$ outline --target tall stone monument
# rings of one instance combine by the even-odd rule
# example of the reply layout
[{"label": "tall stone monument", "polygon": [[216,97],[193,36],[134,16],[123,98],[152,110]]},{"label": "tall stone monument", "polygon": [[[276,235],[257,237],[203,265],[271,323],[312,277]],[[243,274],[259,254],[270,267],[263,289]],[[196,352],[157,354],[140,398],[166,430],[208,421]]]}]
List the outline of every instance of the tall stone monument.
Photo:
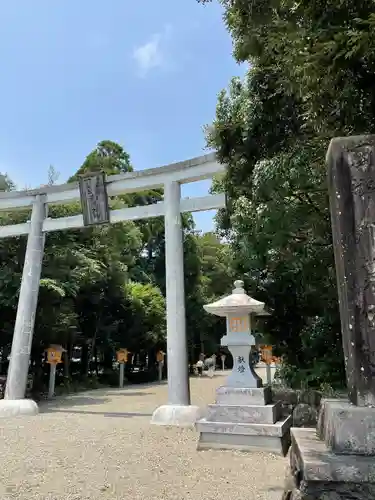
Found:
[{"label": "tall stone monument", "polygon": [[264,313],[264,304],[248,296],[245,292],[243,282],[239,280],[234,283],[235,287],[232,294],[212,304],[204,306],[206,312],[227,318],[227,334],[221,340],[221,346],[227,346],[233,357],[233,368],[224,385],[216,390],[216,403],[208,406],[207,416],[197,422],[197,427],[200,434],[198,446],[199,450],[212,448],[221,449],[237,449],[247,451],[268,451],[285,454],[289,446],[291,417],[281,418],[281,404],[272,402],[271,386],[262,387],[262,381],[256,374],[250,361],[251,348],[255,343],[255,339],[251,332],[251,322],[255,315]]},{"label": "tall stone monument", "polygon": [[292,429],[292,444],[290,458],[291,474],[283,496],[283,500],[375,500],[375,135],[332,139],[327,156],[329,188],[333,241],[337,278],[343,344],[349,400],[327,400],[323,402],[316,430]]}]

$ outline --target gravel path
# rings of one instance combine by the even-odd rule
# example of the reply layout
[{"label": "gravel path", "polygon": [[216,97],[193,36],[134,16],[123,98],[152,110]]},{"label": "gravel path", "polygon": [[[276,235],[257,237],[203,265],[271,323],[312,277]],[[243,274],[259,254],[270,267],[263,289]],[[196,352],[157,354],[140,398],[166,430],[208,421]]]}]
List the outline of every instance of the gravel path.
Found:
[{"label": "gravel path", "polygon": [[[25,500],[77,500],[88,499],[115,500],[119,499],[136,500],[183,500],[188,499],[211,500],[221,499],[228,500],[280,500],[286,463],[286,459],[263,453],[249,454],[230,451],[196,451],[197,433],[193,430],[149,426],[150,417],[155,407],[167,401],[167,385],[132,386],[122,390],[100,390],[72,396],[44,405],[39,416],[31,418],[21,417],[6,421],[0,419],[1,443],[0,474],[0,500],[20,499]],[[191,379],[192,400],[194,404],[203,405],[213,401],[215,388],[224,380],[217,372],[214,378]]]}]

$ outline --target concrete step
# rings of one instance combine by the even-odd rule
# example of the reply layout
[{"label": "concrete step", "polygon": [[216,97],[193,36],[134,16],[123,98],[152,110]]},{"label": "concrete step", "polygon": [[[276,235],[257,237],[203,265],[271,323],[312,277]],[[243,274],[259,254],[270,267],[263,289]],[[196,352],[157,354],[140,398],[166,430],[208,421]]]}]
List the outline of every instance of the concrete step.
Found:
[{"label": "concrete step", "polygon": [[260,424],[264,423],[269,424],[273,424],[279,420],[281,413],[281,403],[277,401],[277,403],[265,405],[232,405],[214,404],[208,405],[207,412],[207,420],[214,422],[250,423],[255,423]]},{"label": "concrete step", "polygon": [[221,422],[213,422],[203,419],[197,422],[197,428],[200,433],[198,444],[197,446],[198,450],[217,449],[249,451],[259,452],[258,451],[275,453],[280,455],[285,456],[290,445],[290,429],[292,420],[290,416],[285,419],[274,424],[235,423]]},{"label": "concrete step", "polygon": [[222,422],[215,422],[211,421],[207,418],[200,419],[196,424],[196,429],[200,432],[219,434],[235,434],[257,436],[255,435],[264,436],[281,437],[287,432],[288,432],[292,424],[292,419],[290,415],[288,417],[273,424],[259,423],[244,423]]}]

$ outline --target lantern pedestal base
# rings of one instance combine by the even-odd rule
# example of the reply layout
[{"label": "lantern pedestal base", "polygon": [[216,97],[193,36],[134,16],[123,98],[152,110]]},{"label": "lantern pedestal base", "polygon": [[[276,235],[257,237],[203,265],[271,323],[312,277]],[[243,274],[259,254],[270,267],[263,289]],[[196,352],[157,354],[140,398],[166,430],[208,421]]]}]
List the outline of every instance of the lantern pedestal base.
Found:
[{"label": "lantern pedestal base", "polygon": [[207,416],[197,422],[197,428],[200,433],[198,445],[198,450],[211,449],[236,449],[244,451],[266,451],[283,455],[287,453],[290,443],[290,429],[292,420],[290,416],[286,418],[281,418],[281,402],[271,403],[272,396],[270,387],[260,388],[246,387],[242,388],[223,386],[218,388],[216,392],[217,396],[216,403],[208,406]]},{"label": "lantern pedestal base", "polygon": [[220,386],[216,391],[216,403],[224,405],[269,405],[272,401],[272,391],[270,386],[257,388]]},{"label": "lantern pedestal base", "polygon": [[197,428],[200,433],[199,441],[197,447],[199,451],[208,449],[235,450],[254,452],[260,451],[273,453],[282,456],[286,455],[290,445],[290,438],[291,416],[274,424],[231,423],[217,422],[211,422],[206,419],[201,419],[197,424]]},{"label": "lantern pedestal base", "polygon": [[182,427],[194,427],[197,421],[203,416],[203,412],[200,407],[191,405],[174,405],[163,405],[157,408],[154,412],[151,419],[151,424],[158,425]]},{"label": "lantern pedestal base", "polygon": [[38,406],[35,401],[30,399],[26,399],[12,400],[4,399],[0,401],[0,418],[11,418],[19,416],[34,416],[38,414],[39,410]]}]

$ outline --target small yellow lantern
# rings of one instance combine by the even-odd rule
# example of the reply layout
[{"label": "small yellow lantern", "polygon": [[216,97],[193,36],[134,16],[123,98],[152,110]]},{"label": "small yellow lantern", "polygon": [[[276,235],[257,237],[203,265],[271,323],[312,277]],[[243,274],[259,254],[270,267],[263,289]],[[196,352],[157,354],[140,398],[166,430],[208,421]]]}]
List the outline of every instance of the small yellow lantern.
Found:
[{"label": "small yellow lantern", "polygon": [[128,354],[129,354],[127,349],[126,348],[124,349],[120,349],[116,352],[117,360],[120,363],[126,363],[128,358]]},{"label": "small yellow lantern", "polygon": [[62,354],[64,350],[62,346],[51,346],[46,349],[47,355],[47,363],[52,364],[57,364],[61,363],[62,359]]},{"label": "small yellow lantern", "polygon": [[156,358],[157,362],[164,362],[165,353],[161,350],[157,352]]}]

